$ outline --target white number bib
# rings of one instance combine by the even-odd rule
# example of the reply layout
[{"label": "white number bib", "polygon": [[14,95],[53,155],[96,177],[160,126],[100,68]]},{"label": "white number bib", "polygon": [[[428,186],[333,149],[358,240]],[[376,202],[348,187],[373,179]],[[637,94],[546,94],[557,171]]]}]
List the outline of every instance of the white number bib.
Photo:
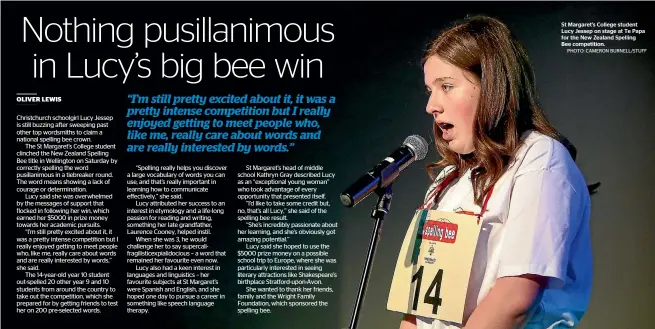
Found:
[{"label": "white number bib", "polygon": [[418,209],[406,234],[397,261],[388,299],[387,306],[388,310],[462,324],[464,308],[473,259],[481,227],[475,216],[434,210]]}]

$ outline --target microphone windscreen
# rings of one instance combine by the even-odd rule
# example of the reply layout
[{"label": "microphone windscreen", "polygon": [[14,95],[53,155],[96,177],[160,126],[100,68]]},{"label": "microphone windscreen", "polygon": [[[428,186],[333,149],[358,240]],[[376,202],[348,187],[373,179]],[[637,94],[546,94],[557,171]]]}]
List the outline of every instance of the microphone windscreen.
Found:
[{"label": "microphone windscreen", "polygon": [[403,144],[409,147],[413,152],[417,160],[423,160],[427,154],[429,146],[427,142],[422,136],[418,135],[411,135],[406,138]]}]

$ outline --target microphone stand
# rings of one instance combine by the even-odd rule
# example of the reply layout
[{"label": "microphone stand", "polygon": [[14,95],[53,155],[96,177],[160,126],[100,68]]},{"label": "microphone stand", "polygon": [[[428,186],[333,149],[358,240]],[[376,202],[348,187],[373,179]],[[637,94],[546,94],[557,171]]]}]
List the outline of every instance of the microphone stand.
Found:
[{"label": "microphone stand", "polygon": [[368,252],[360,283],[359,289],[350,324],[349,329],[356,329],[359,319],[360,310],[364,300],[364,296],[366,292],[371,267],[382,230],[382,223],[386,214],[388,213],[392,197],[392,184],[390,184],[385,188],[379,188],[375,190],[376,195],[378,195],[378,201],[371,213],[371,217],[376,220],[372,235],[370,240]]}]

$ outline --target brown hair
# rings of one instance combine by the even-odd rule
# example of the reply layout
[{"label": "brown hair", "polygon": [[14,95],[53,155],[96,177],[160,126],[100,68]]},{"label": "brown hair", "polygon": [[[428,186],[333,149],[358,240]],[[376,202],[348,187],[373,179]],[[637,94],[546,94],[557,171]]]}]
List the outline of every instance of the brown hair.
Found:
[{"label": "brown hair", "polygon": [[434,180],[436,168],[454,165],[455,170],[450,174],[460,176],[468,169],[473,169],[472,178],[475,204],[481,205],[486,192],[502,175],[513,158],[521,142],[521,135],[528,130],[534,130],[562,142],[575,157],[575,148],[550,124],[538,103],[534,74],[526,51],[518,40],[505,24],[498,19],[476,14],[457,21],[440,33],[429,45],[422,60],[423,66],[429,57],[436,56],[476,76],[481,84],[480,102],[476,114],[473,133],[475,152],[469,155],[461,155],[449,150],[448,145],[441,135],[440,129],[433,123],[434,138],[437,150],[443,159],[436,163],[429,164],[427,168]]}]

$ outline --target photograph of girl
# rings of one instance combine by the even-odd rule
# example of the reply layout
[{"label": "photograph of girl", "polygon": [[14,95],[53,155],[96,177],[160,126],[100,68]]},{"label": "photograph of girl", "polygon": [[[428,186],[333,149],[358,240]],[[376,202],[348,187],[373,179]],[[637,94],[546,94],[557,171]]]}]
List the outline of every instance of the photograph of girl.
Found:
[{"label": "photograph of girl", "polygon": [[593,274],[589,224],[591,195],[600,184],[588,185],[575,162],[576,150],[549,122],[538,103],[533,71],[525,49],[504,23],[493,17],[476,15],[457,21],[439,34],[429,45],[422,61],[425,85],[429,96],[425,109],[433,118],[435,144],[441,160],[427,167],[435,181],[426,194],[425,209],[478,216],[481,229],[474,252],[467,289],[463,293],[463,316],[461,324],[424,316],[406,314],[400,324],[400,329],[479,329],[546,329],[575,327],[584,315],[590,300]]}]

